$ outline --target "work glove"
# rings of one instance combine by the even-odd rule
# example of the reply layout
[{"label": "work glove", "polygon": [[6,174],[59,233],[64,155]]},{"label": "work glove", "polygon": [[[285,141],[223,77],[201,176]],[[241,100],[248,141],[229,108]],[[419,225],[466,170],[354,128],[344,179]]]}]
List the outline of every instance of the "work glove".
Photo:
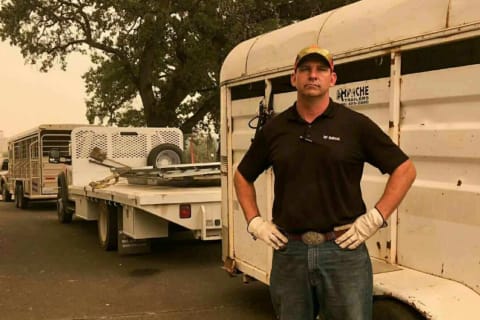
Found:
[{"label": "work glove", "polygon": [[386,224],[383,217],[379,211],[375,208],[362,215],[357,218],[349,229],[345,233],[334,241],[342,248],[354,249],[364,242],[374,234],[375,234],[378,229]]},{"label": "work glove", "polygon": [[277,250],[283,248],[288,241],[288,240],[278,229],[274,223],[265,220],[259,216],[255,216],[249,223],[247,227],[247,231],[256,239],[260,239],[270,246]]}]

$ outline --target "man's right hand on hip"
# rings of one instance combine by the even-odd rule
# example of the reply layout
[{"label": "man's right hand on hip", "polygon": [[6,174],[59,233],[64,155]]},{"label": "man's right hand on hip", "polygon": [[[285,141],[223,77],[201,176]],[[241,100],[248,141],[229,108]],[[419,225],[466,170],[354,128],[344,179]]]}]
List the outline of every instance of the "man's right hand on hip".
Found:
[{"label": "man's right hand on hip", "polygon": [[274,223],[265,220],[259,216],[255,216],[248,224],[247,231],[250,233],[256,238],[260,239],[270,246],[277,250],[283,248],[288,241],[288,240],[278,229]]}]

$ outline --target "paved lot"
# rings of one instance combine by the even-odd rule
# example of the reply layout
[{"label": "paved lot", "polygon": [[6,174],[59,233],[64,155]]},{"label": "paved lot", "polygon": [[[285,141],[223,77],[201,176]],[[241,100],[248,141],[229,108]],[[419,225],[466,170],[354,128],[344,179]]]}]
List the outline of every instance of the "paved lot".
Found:
[{"label": "paved lot", "polygon": [[72,224],[62,225],[57,222],[54,204],[37,204],[26,210],[18,210],[13,203],[2,202],[0,204],[0,319],[12,320],[35,319],[61,320],[68,319],[120,319],[135,320],[194,319],[269,319],[273,319],[271,306],[267,287],[260,282],[242,283],[241,277],[232,278],[221,268],[221,242],[203,242],[184,237],[154,241],[151,254],[135,256],[122,256],[114,252],[104,252],[97,243],[96,223],[76,219]]}]

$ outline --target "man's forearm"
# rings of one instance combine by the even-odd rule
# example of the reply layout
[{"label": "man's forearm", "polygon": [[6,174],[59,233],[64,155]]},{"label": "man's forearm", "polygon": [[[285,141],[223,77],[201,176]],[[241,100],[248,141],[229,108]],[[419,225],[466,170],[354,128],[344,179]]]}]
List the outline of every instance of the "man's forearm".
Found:
[{"label": "man's forearm", "polygon": [[389,178],[382,196],[375,206],[385,219],[386,220],[398,206],[410,188],[416,176],[416,170],[412,160],[407,160],[398,167],[394,171]]},{"label": "man's forearm", "polygon": [[256,199],[256,193],[254,184],[248,181],[242,176],[240,172],[236,171],[235,173],[234,180],[235,187],[238,200],[243,210],[245,218],[247,222],[247,231],[252,235],[254,239],[260,239],[268,245],[277,250],[284,247],[288,240],[278,229],[277,226],[267,219],[261,217],[259,211]]},{"label": "man's forearm", "polygon": [[335,241],[342,248],[355,249],[373,235],[384,224],[386,220],[398,206],[414,181],[416,174],[415,167],[411,161],[407,160],[398,167],[391,175],[386,185],[384,193],[376,206],[356,219],[349,229]]}]

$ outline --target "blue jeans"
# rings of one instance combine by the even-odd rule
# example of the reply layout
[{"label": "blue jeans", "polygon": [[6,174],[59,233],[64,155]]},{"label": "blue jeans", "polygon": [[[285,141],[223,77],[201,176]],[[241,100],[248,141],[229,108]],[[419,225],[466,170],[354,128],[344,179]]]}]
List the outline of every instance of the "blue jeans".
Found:
[{"label": "blue jeans", "polygon": [[278,319],[283,320],[314,320],[318,313],[322,320],[372,320],[372,301],[373,279],[371,263],[366,246],[363,244],[354,250],[341,249],[334,241],[328,241],[318,246],[309,246],[300,241],[290,240],[284,250],[274,252],[270,282],[270,292],[273,305]]}]

